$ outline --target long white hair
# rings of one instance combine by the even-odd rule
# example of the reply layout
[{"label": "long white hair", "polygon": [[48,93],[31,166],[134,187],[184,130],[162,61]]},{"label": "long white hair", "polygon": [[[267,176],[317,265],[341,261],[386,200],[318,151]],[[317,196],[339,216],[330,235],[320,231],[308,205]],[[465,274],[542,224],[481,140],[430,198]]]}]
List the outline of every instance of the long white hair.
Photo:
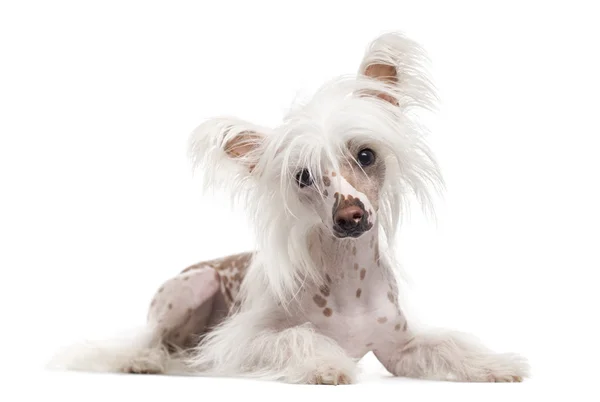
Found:
[{"label": "long white hair", "polygon": [[[425,69],[426,55],[416,43],[397,33],[387,33],[375,40],[367,49],[357,75],[339,77],[325,84],[310,99],[296,103],[279,126],[272,128],[260,127],[233,117],[212,118],[200,125],[191,135],[189,150],[194,166],[200,171],[206,188],[224,188],[246,207],[256,238],[257,252],[242,290],[243,296],[252,291],[262,296],[267,293],[284,306],[292,300],[304,280],[321,281],[309,255],[307,242],[308,234],[319,222],[317,215],[300,202],[295,185],[295,176],[299,169],[308,169],[315,178],[321,177],[324,166],[338,166],[340,151],[349,140],[377,144],[385,159],[386,177],[380,196],[378,219],[382,235],[381,241],[389,247],[388,257],[393,259],[396,230],[412,196],[428,211],[432,213],[432,193],[443,188],[443,180],[434,157],[426,142],[427,130],[418,121],[418,111],[433,109],[436,99],[435,92]],[[365,75],[367,68],[376,64],[392,65],[398,74],[394,82]],[[243,152],[230,152],[231,144],[243,148]],[[390,103],[386,98],[397,100]]]}]

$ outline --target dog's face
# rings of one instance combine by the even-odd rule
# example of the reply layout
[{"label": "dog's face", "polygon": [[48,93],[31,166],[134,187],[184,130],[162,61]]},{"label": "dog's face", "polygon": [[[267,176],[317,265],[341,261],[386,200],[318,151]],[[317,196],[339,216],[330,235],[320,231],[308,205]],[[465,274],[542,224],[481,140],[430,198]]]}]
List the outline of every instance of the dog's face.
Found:
[{"label": "dog's face", "polygon": [[[360,65],[358,76],[328,82],[306,103],[295,107],[276,128],[260,127],[242,120],[228,118],[212,119],[198,128],[194,134],[191,150],[195,158],[201,157],[213,176],[225,172],[224,179],[212,179],[215,184],[226,184],[235,192],[252,194],[246,199],[261,237],[268,235],[271,243],[293,234],[299,238],[317,225],[327,228],[333,236],[343,239],[357,239],[380,224],[385,228],[394,225],[406,190],[412,190],[421,199],[427,199],[426,183],[437,181],[437,168],[419,133],[419,126],[410,119],[408,111],[412,106],[427,106],[432,97],[428,90],[428,81],[419,75],[419,54],[410,41],[396,35],[384,35],[370,45]],[[243,183],[244,191],[237,189]]]},{"label": "dog's face", "polygon": [[[313,104],[294,112],[285,124],[265,135],[248,130],[234,134],[225,147],[226,151],[238,161],[245,164],[255,185],[262,188],[255,196],[273,199],[268,207],[270,213],[277,209],[279,202],[284,208],[286,218],[295,217],[297,224],[310,228],[318,225],[325,228],[334,236],[341,239],[356,239],[376,227],[380,203],[380,195],[385,183],[388,170],[385,163],[391,152],[380,137],[367,131],[355,132],[353,120],[360,121],[364,125],[374,118],[365,111],[365,106],[370,105],[372,109],[381,111],[382,101],[358,96],[347,98],[334,91],[322,95],[327,98],[326,103],[338,105],[332,110],[324,110]],[[379,130],[386,131],[385,123]]]},{"label": "dog's face", "polygon": [[385,179],[385,163],[373,146],[366,144],[353,144],[349,143],[335,165],[327,165],[318,178],[309,169],[301,168],[295,175],[298,196],[301,202],[318,217],[324,226],[335,236],[339,238],[358,238],[373,228],[375,224],[379,205],[379,194]]}]

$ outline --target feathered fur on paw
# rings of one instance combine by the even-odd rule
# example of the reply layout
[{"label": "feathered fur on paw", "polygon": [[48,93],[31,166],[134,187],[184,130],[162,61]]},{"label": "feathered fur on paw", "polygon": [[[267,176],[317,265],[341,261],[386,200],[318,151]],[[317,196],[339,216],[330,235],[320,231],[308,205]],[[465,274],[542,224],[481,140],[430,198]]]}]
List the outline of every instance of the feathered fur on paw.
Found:
[{"label": "feathered fur on paw", "polygon": [[466,371],[468,381],[479,382],[522,382],[524,378],[529,376],[529,365],[526,359],[518,355],[512,354],[497,354],[485,358],[485,362],[480,362],[481,366],[474,362],[472,369]]},{"label": "feathered fur on paw", "polygon": [[309,384],[330,385],[345,385],[353,383],[352,373],[348,373],[343,370],[338,369],[328,366],[321,368],[317,369],[316,372],[311,375],[308,382]]}]

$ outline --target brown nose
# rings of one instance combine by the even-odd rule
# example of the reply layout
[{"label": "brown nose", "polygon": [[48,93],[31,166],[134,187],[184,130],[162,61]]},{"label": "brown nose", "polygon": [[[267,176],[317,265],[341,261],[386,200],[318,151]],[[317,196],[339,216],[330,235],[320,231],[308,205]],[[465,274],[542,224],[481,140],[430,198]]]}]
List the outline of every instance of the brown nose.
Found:
[{"label": "brown nose", "polygon": [[348,206],[337,211],[334,218],[335,223],[341,230],[348,231],[354,229],[360,222],[364,215],[364,211],[360,207],[356,206]]}]

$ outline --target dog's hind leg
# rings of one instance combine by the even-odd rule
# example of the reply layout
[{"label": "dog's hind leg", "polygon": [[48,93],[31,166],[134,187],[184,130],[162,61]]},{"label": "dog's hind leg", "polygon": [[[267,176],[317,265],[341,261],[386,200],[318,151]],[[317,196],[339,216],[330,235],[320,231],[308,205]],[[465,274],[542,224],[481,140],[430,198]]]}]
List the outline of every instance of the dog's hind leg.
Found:
[{"label": "dog's hind leg", "polygon": [[216,270],[207,266],[181,273],[163,284],[159,289],[152,301],[148,314],[148,323],[158,331],[160,337],[165,344],[177,348],[185,348],[196,344],[196,337],[204,332],[209,322],[214,320],[214,313],[221,312],[226,308],[219,298],[220,292],[220,277]]},{"label": "dog's hind leg", "polygon": [[84,342],[64,349],[55,355],[49,363],[50,368],[84,371],[105,372],[185,374],[191,370],[184,362],[187,349],[195,345],[198,337],[204,334],[213,326],[217,324],[228,314],[231,301],[227,302],[221,289],[220,277],[216,270],[209,264],[200,263],[165,282],[158,290],[152,300],[145,325],[109,339]]},{"label": "dog's hind leg", "polygon": [[126,362],[120,371],[132,373],[164,373],[169,371],[169,363],[179,353],[185,353],[185,349],[195,345],[199,337],[211,326],[227,314],[227,307],[220,291],[220,277],[214,268],[207,266],[181,273],[165,282],[158,290],[152,300],[148,314],[148,326],[151,330],[148,347],[142,350]]}]

